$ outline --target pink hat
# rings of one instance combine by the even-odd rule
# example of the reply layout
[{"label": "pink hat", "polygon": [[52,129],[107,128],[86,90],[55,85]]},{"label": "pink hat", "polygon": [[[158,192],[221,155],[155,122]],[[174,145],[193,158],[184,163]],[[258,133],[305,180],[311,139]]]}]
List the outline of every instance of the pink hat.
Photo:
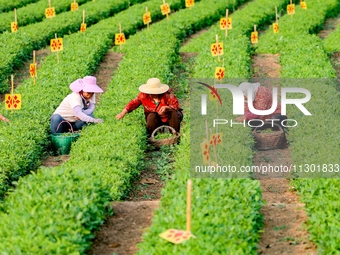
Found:
[{"label": "pink hat", "polygon": [[93,93],[102,93],[103,91],[96,83],[96,77],[92,76],[86,76],[82,79],[78,79],[70,84],[70,89],[74,92],[79,92],[81,91]]}]

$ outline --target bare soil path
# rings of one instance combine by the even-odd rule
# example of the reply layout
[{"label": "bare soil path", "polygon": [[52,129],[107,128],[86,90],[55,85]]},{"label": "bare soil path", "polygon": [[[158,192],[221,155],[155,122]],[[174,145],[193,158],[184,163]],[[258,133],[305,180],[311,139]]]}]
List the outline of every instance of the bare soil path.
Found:
[{"label": "bare soil path", "polygon": [[[300,202],[300,198],[289,183],[289,175],[282,172],[273,173],[256,173],[255,178],[259,180],[262,190],[263,199],[266,203],[261,209],[264,219],[263,233],[261,235],[258,249],[258,253],[262,255],[284,254],[288,255],[290,254],[299,255],[316,254],[316,246],[308,240],[309,235],[305,227],[308,218],[304,209],[304,204]],[[277,167],[277,169],[282,166],[289,166],[293,163],[290,156],[290,149],[288,145],[287,148],[261,151],[257,150],[253,160],[255,166],[267,166],[268,169]],[[279,55],[263,54],[253,56],[253,78],[280,78],[281,67],[279,63]],[[262,85],[272,87],[271,83],[272,79],[260,79]]]}]

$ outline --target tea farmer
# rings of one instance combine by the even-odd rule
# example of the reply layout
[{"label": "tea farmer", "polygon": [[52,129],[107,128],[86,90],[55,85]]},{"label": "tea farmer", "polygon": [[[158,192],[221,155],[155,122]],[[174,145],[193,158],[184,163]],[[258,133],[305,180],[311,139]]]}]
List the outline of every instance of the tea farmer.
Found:
[{"label": "tea farmer", "polygon": [[131,100],[125,107],[122,112],[116,115],[116,118],[119,120],[123,118],[128,113],[143,105],[145,118],[146,122],[146,128],[149,136],[158,127],[162,125],[166,125],[170,126],[176,130],[176,132],[180,132],[180,123],[183,119],[183,115],[179,107],[178,100],[171,89],[166,84],[162,84],[158,78],[149,78],[147,83],[140,86],[139,89],[140,92],[135,99]]},{"label": "tea farmer", "polygon": [[9,119],[8,119],[2,115],[0,113],[0,120],[6,122],[10,122]]},{"label": "tea farmer", "polygon": [[[280,121],[273,121],[282,126],[281,123],[282,121],[287,119],[287,116],[281,114],[281,105],[278,101],[275,111],[269,115],[257,115],[251,112],[250,111],[248,105],[248,91],[250,90],[252,95],[253,103],[254,108],[258,110],[267,110],[271,108],[273,101],[272,90],[266,87],[262,86],[258,82],[256,83],[242,82],[239,86],[243,93],[244,97],[244,116],[240,116],[235,119],[239,122],[247,121],[255,119],[259,119],[263,121],[267,119],[277,119]],[[253,126],[257,126],[263,123],[259,121],[252,121],[250,124]]]},{"label": "tea farmer", "polygon": [[[78,79],[70,84],[70,88],[72,91],[72,93],[65,97],[61,103],[55,111],[51,117],[50,128],[52,134],[58,133],[69,132],[70,126],[67,122],[71,124],[74,131],[80,130],[89,123],[101,123],[104,121],[98,118],[94,118],[93,113],[96,106],[95,93],[102,93],[103,91],[96,83],[96,78],[92,76],[87,76],[81,79]],[[62,123],[58,129],[58,125],[63,121],[68,121]]]}]

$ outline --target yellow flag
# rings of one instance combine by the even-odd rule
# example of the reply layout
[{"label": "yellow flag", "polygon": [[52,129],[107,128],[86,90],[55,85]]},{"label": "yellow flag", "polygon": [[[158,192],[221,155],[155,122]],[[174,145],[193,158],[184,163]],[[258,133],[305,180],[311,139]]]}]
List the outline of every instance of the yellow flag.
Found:
[{"label": "yellow flag", "polygon": [[11,22],[11,32],[13,33],[18,31],[18,23],[16,22]]},{"label": "yellow flag", "polygon": [[211,134],[210,140],[209,142],[211,146],[215,146],[221,144],[222,142],[222,133],[213,133],[215,134]]},{"label": "yellow flag", "polygon": [[30,66],[30,76],[32,77],[36,77],[37,75],[37,67],[36,63],[31,63]]},{"label": "yellow flag", "polygon": [[71,11],[75,11],[78,10],[78,3],[71,3]]},{"label": "yellow flag", "polygon": [[86,23],[82,23],[80,29],[81,32],[85,32],[87,27]]},{"label": "yellow flag", "polygon": [[300,7],[303,9],[307,9],[307,5],[305,1],[301,1],[300,3]]},{"label": "yellow flag", "polygon": [[200,144],[202,156],[203,162],[204,165],[209,164],[210,160],[210,152],[209,141],[205,138],[203,142]]},{"label": "yellow flag", "polygon": [[278,33],[279,31],[279,27],[278,23],[273,23],[273,31],[274,33]]},{"label": "yellow flag", "polygon": [[151,23],[151,16],[150,12],[146,12],[148,13],[143,14],[143,19],[144,25]]},{"label": "yellow flag", "polygon": [[163,15],[165,15],[170,13],[170,8],[169,3],[168,5],[167,3],[160,6],[162,14]]},{"label": "yellow flag", "polygon": [[45,10],[45,14],[46,18],[50,18],[55,17],[55,8],[53,7],[49,8],[46,8]]},{"label": "yellow flag", "polygon": [[186,8],[194,6],[194,0],[185,0],[185,4]]},{"label": "yellow flag", "polygon": [[211,44],[211,52],[212,56],[224,55],[222,54],[224,54],[223,49],[223,42],[219,42],[221,43],[215,44],[217,43]]},{"label": "yellow flag", "polygon": [[290,15],[295,14],[295,4],[291,4],[287,5],[287,13]]},{"label": "yellow flag", "polygon": [[257,32],[252,32],[251,35],[251,43],[256,44],[254,43],[258,43],[258,32],[256,31]]},{"label": "yellow flag", "polygon": [[62,38],[58,38],[56,39],[51,39],[50,44],[51,50],[52,52],[61,51],[63,50],[63,40]]},{"label": "yellow flag", "polygon": [[124,33],[119,33],[115,34],[115,43],[116,45],[125,44],[126,42],[126,41]]},{"label": "yellow flag", "polygon": [[215,72],[215,79],[219,79],[220,80],[224,78],[225,72],[225,68],[223,67],[216,67]]},{"label": "yellow flag", "polygon": [[6,94],[5,97],[5,106],[6,110],[8,110],[17,109],[15,110],[21,109],[21,94]]},{"label": "yellow flag", "polygon": [[160,234],[159,236],[166,240],[175,244],[177,244],[182,243],[182,242],[190,239],[191,235],[191,233],[187,231],[182,230],[170,229]]}]

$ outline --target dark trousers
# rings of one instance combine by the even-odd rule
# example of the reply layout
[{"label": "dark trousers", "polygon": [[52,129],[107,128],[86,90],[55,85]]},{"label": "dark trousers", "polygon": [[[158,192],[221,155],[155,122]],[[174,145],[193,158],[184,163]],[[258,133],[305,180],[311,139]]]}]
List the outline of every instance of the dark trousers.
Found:
[{"label": "dark trousers", "polygon": [[146,117],[146,126],[148,134],[151,135],[154,130],[158,127],[163,125],[167,125],[175,129],[177,131],[175,132],[180,132],[180,122],[182,121],[183,117],[183,115],[181,111],[170,111],[169,113],[169,117],[167,122],[163,122],[158,114],[159,113],[152,112],[154,113],[149,113]]},{"label": "dark trousers", "polygon": [[81,130],[82,128],[83,127],[87,125],[87,122],[86,122],[79,120],[75,122],[71,122],[67,123],[68,122],[62,122],[66,120],[60,116],[62,115],[56,114],[51,115],[50,128],[52,134],[59,133],[70,132],[69,130],[71,129],[70,124],[71,124],[73,131]]}]

